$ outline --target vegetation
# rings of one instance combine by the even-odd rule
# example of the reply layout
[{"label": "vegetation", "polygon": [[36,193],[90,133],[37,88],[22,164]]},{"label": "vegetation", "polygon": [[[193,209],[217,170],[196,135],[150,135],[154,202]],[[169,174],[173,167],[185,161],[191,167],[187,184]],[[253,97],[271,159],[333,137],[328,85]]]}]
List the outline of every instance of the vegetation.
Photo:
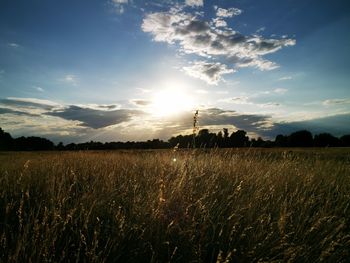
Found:
[{"label": "vegetation", "polygon": [[249,149],[186,150],[173,152],[168,150],[149,151],[87,152],[69,152],[23,153],[9,152],[0,154],[0,262],[322,262],[348,262],[350,255],[350,155],[348,149]]},{"label": "vegetation", "polygon": [[92,141],[78,144],[72,143],[65,145],[61,142],[56,145],[52,142],[44,138],[36,137],[21,137],[13,139],[10,134],[5,132],[0,127],[0,150],[31,151],[56,150],[104,150],[127,149],[168,149],[177,146],[181,148],[193,148],[197,147],[204,148],[215,148],[250,147],[263,147],[267,148],[276,147],[350,147],[350,135],[345,135],[339,138],[335,137],[328,133],[323,133],[313,136],[309,131],[303,130],[292,133],[288,136],[282,135],[277,135],[274,142],[269,140],[265,141],[260,137],[257,139],[254,138],[250,139],[244,130],[240,130],[233,132],[230,136],[228,129],[224,128],[223,132],[215,133],[210,133],[208,129],[202,129],[197,133],[198,126],[196,126],[197,120],[196,114],[194,118],[193,135],[180,135],[171,138],[166,142],[156,139],[138,142],[131,141],[125,142],[108,142],[104,143]]}]

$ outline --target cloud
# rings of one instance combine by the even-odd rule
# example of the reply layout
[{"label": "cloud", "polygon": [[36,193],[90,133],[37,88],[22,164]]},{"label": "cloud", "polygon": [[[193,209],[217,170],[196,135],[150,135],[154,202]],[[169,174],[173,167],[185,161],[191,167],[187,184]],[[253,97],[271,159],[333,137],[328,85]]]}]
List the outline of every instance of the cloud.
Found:
[{"label": "cloud", "polygon": [[38,86],[34,86],[33,88],[38,91],[40,92],[44,92],[44,89]]},{"label": "cloud", "polygon": [[272,138],[277,135],[280,134],[288,135],[289,134],[296,131],[305,129],[308,130],[314,134],[327,132],[332,134],[335,136],[341,136],[346,134],[350,134],[350,125],[349,127],[350,119],[350,114],[348,113],[346,114],[340,114],[336,115],[317,118],[309,120],[294,122],[283,122],[275,123],[272,129],[268,131],[262,131],[262,134]]},{"label": "cloud", "polygon": [[138,106],[147,106],[151,104],[152,102],[149,100],[137,99],[133,99],[135,100],[131,100],[132,103]]},{"label": "cloud", "polygon": [[350,99],[348,98],[344,99],[329,99],[322,102],[322,104],[326,106],[335,105],[341,105],[350,104]]},{"label": "cloud", "polygon": [[[143,31],[152,35],[154,41],[160,42],[164,42],[177,47],[179,52],[183,54],[192,54],[206,59],[211,61],[199,62],[203,65],[207,64],[216,65],[221,64],[220,68],[225,70],[226,74],[228,70],[233,69],[230,73],[239,68],[246,67],[254,67],[263,70],[271,70],[277,68],[277,64],[262,57],[264,56],[273,53],[285,47],[295,45],[295,40],[288,38],[266,38],[256,35],[244,35],[226,26],[221,18],[215,18],[207,21],[201,16],[197,14],[188,13],[177,7],[165,12],[157,12],[146,14],[141,27]],[[203,66],[199,66],[194,63],[195,67],[190,70],[192,76],[206,81],[210,84],[217,84],[221,78],[221,74],[217,75],[218,79],[213,81],[213,77],[208,77],[203,72]],[[239,9],[232,8],[228,9],[217,8],[220,17],[224,17],[236,15],[240,13]],[[194,73],[194,69],[198,69],[198,73]],[[187,66],[185,72],[189,71]]]},{"label": "cloud", "polygon": [[202,61],[198,61],[193,63],[193,65],[186,67],[183,68],[185,72],[189,75],[203,80],[210,84],[212,84],[216,85],[222,79],[222,75],[227,74],[234,72],[234,70],[233,69],[229,69],[225,64],[222,64],[218,62],[214,63]]},{"label": "cloud", "polygon": [[12,48],[18,48],[21,46],[19,44],[12,42],[14,43],[8,43],[8,46]]},{"label": "cloud", "polygon": [[277,88],[273,90],[274,93],[282,95],[283,94],[287,93],[288,91],[288,89],[282,88]]},{"label": "cloud", "polygon": [[230,99],[232,103],[237,104],[252,104],[252,102],[250,102],[248,97],[235,97]]},{"label": "cloud", "polygon": [[185,4],[189,6],[203,6],[203,0],[185,0]]},{"label": "cloud", "polygon": [[76,75],[71,74],[67,74],[67,76],[66,74],[62,80],[63,81],[70,84],[74,86],[76,86],[78,82],[78,79]]},{"label": "cloud", "polygon": [[0,99],[0,105],[5,105],[6,107],[10,106],[15,107],[21,107],[33,109],[50,110],[52,109],[60,106],[60,104],[47,100],[38,99],[34,98],[25,98],[9,97],[5,99]]},{"label": "cloud", "polygon": [[103,128],[109,126],[118,124],[129,121],[133,116],[142,114],[142,112],[137,110],[120,109],[116,110],[100,110],[72,105],[65,108],[46,113],[48,115],[60,117],[67,120],[72,120],[81,122],[81,126],[89,127],[95,129]]},{"label": "cloud", "polygon": [[217,8],[216,10],[216,14],[218,17],[222,17],[229,18],[231,17],[240,15],[242,12],[243,11],[237,8],[230,8],[226,9],[222,8]]},{"label": "cloud", "polygon": [[225,27],[227,26],[227,22],[224,20],[220,18],[217,18],[213,19],[213,22],[217,28],[220,27]]},{"label": "cloud", "polygon": [[278,79],[280,81],[288,80],[291,80],[293,78],[290,76],[285,76]]},{"label": "cloud", "polygon": [[[63,140],[67,142],[79,142],[93,139],[103,141],[130,140],[145,140],[153,138],[167,139],[176,134],[190,134],[193,121],[193,112],[189,112],[164,118],[156,118],[143,111],[124,108],[117,104],[63,105],[49,101],[30,98],[9,98],[0,100],[0,120],[1,126],[15,136],[27,136],[32,135],[43,136],[56,141]],[[251,134],[273,139],[277,134],[289,134],[297,130],[306,129],[314,133],[328,132],[338,136],[350,133],[350,117],[349,113],[295,122],[277,122],[269,115],[245,113],[217,108],[201,108],[199,114],[199,125],[201,129],[208,128],[215,132],[224,127],[229,128],[231,132],[240,128]],[[232,100],[236,103],[251,102],[245,97],[237,97]],[[277,107],[278,103],[271,102],[263,104],[256,104],[262,107]]]},{"label": "cloud", "polygon": [[32,116],[39,116],[41,115],[33,114],[21,111],[13,110],[9,108],[0,108],[0,114],[13,114],[17,115]]},{"label": "cloud", "polygon": [[116,13],[119,14],[123,14],[125,11],[124,5],[128,4],[130,2],[127,0],[111,0],[110,3],[110,4],[113,8]]},{"label": "cloud", "polygon": [[208,94],[209,93],[208,90],[200,89],[195,90],[196,93],[201,94]]},{"label": "cloud", "polygon": [[258,33],[265,31],[266,28],[265,27],[261,27],[255,32]]},{"label": "cloud", "polygon": [[249,97],[245,96],[240,96],[242,97],[236,97],[223,99],[219,100],[219,102],[230,103],[230,104],[243,105],[253,105],[257,107],[264,108],[271,108],[280,106],[282,104],[275,102],[259,103],[255,103],[251,101]]}]

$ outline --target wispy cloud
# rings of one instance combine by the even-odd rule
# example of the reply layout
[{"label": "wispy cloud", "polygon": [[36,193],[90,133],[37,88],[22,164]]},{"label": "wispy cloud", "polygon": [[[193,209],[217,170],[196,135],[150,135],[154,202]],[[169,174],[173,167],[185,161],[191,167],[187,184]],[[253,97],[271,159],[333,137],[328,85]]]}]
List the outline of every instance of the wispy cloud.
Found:
[{"label": "wispy cloud", "polygon": [[79,80],[76,75],[72,74],[68,74],[66,75],[60,80],[63,81],[71,85],[76,86],[78,85]]},{"label": "wispy cloud", "polygon": [[[207,59],[204,61],[194,62],[192,67],[185,66],[184,70],[192,76],[203,80],[210,84],[217,84],[221,79],[223,74],[233,73],[237,69],[244,67],[253,67],[263,70],[271,70],[277,68],[277,64],[264,58],[265,55],[273,53],[284,47],[295,45],[296,41],[290,38],[266,38],[256,35],[244,35],[226,26],[223,18],[229,18],[241,14],[242,11],[236,8],[223,9],[218,7],[216,11],[219,17],[213,18],[207,21],[201,15],[185,12],[182,7],[177,7],[165,12],[157,12],[146,14],[141,27],[143,31],[151,34],[154,41],[167,43],[178,47],[178,51],[183,54],[192,54]],[[218,74],[205,74],[205,68],[214,66],[213,71]]]},{"label": "wispy cloud", "polygon": [[264,27],[260,27],[256,32],[256,33],[260,33],[264,31],[265,31],[266,28]]},{"label": "wispy cloud", "polygon": [[208,90],[200,89],[195,90],[196,93],[201,94],[208,94],[209,93]]},{"label": "wispy cloud", "polygon": [[38,86],[34,86],[33,88],[38,91],[40,92],[44,92],[44,89]]},{"label": "wispy cloud", "polygon": [[135,99],[131,100],[131,103],[137,106],[141,106],[142,107],[150,105],[152,102],[150,100],[138,99]]},{"label": "wispy cloud", "polygon": [[13,43],[8,43],[8,46],[12,48],[18,48],[21,46],[19,44],[12,42]]},{"label": "wispy cloud", "polygon": [[274,93],[282,95],[283,94],[287,93],[288,91],[288,89],[284,88],[277,88],[273,90]]},{"label": "wispy cloud", "polygon": [[350,98],[346,98],[344,99],[329,99],[322,102],[322,104],[327,106],[334,105],[341,105],[350,104]]},{"label": "wispy cloud", "polygon": [[273,108],[281,106],[281,104],[276,102],[258,103],[255,102],[250,99],[249,97],[245,96],[238,96],[240,97],[236,97],[221,99],[217,102],[229,103],[227,104],[245,105],[253,105],[254,107],[265,108]]},{"label": "wispy cloud", "polygon": [[51,109],[51,108],[59,106],[60,104],[57,103],[52,101],[48,100],[33,98],[23,98],[13,97],[9,97],[5,99],[0,99],[0,104],[13,105],[19,105],[31,107],[37,107],[47,109]]},{"label": "wispy cloud", "polygon": [[278,79],[280,81],[290,80],[293,78],[290,76],[285,76]]},{"label": "wispy cloud", "polygon": [[125,4],[126,6],[129,2],[129,0],[111,0],[110,3],[110,4],[113,8],[114,11],[118,14],[123,14],[125,11]]}]

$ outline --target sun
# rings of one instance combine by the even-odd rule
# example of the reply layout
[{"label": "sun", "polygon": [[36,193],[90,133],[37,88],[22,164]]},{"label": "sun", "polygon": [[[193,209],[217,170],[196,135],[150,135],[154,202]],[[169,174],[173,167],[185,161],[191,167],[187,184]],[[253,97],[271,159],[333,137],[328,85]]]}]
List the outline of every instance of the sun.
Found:
[{"label": "sun", "polygon": [[191,96],[187,94],[184,90],[180,89],[171,88],[160,91],[154,95],[151,105],[151,110],[154,115],[159,116],[165,116],[172,115],[187,111],[193,110],[194,106],[194,101]]}]

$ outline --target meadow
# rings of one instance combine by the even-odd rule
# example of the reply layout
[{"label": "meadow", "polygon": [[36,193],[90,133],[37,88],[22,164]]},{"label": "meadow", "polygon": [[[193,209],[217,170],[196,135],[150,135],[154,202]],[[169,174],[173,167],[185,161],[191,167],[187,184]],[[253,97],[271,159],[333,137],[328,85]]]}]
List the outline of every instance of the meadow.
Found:
[{"label": "meadow", "polygon": [[321,149],[223,149],[201,150],[110,151],[54,152],[0,152],[0,262],[350,262],[350,152],[349,148],[337,149]]}]

